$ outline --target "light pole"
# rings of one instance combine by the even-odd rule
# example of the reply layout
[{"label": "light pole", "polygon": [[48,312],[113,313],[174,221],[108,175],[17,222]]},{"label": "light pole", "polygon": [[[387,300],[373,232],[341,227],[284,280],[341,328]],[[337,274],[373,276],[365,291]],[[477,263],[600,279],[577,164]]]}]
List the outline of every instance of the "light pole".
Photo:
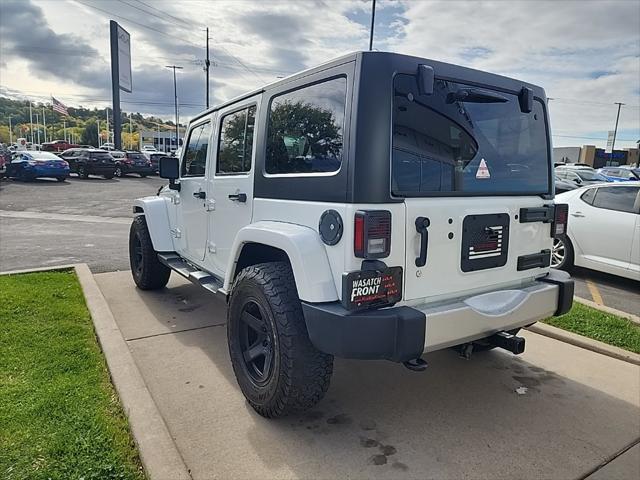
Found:
[{"label": "light pole", "polygon": [[370,34],[369,47],[369,51],[372,51],[373,44],[374,26],[375,18],[375,14],[376,0],[372,0],[372,10],[371,21]]},{"label": "light pole", "polygon": [[177,92],[176,73],[176,69],[181,69],[184,67],[173,65],[169,66],[166,66],[166,68],[171,68],[173,71],[174,93],[174,99],[175,117],[176,139],[176,151],[179,146],[179,134],[178,103]]},{"label": "light pole", "polygon": [[610,160],[610,163],[613,163],[613,159],[615,144],[620,113],[621,107],[621,106],[625,104],[620,102],[615,102],[613,103],[618,105],[618,107],[615,125],[613,138],[612,145]]}]

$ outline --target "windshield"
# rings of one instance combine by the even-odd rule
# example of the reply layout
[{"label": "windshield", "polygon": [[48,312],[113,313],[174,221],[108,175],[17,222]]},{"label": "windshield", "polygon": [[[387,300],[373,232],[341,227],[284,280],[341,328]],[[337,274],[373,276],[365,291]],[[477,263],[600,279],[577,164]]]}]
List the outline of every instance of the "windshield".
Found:
[{"label": "windshield", "polygon": [[474,88],[473,95],[469,95],[469,85],[436,79],[433,95],[419,95],[415,76],[400,74],[394,80],[393,141],[392,162],[392,193],[401,196],[479,194],[544,194],[549,192],[550,177],[545,116],[541,102],[534,100],[532,113],[521,113],[517,95]]},{"label": "windshield", "polygon": [[589,181],[607,181],[606,177],[594,171],[586,170],[576,170],[575,172],[582,180]]}]

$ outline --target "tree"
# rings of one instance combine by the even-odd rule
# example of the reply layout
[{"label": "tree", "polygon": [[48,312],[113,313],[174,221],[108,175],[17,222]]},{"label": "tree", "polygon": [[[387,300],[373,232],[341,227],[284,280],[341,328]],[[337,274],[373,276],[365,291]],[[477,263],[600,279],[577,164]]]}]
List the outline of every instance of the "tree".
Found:
[{"label": "tree", "polygon": [[81,143],[87,145],[97,146],[97,138],[98,132],[96,123],[90,122],[85,127],[81,135]]}]

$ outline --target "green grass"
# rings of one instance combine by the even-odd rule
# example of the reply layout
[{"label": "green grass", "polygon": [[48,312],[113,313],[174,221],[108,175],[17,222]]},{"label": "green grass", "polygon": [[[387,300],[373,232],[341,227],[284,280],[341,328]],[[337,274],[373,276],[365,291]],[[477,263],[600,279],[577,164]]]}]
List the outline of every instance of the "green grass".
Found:
[{"label": "green grass", "polygon": [[597,310],[574,301],[572,310],[564,315],[547,319],[545,323],[621,348],[640,354],[640,326],[624,318]]},{"label": "green grass", "polygon": [[73,272],[45,272],[0,277],[0,478],[8,480],[21,479],[145,479],[144,473],[117,395],[110,381],[104,360],[95,337],[92,323],[78,282]]}]

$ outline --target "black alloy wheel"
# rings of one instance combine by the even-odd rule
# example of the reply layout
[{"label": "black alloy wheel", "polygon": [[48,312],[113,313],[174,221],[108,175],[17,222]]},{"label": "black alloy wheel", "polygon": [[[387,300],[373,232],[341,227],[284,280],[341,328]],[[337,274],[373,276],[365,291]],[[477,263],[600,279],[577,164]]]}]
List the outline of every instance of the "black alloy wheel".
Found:
[{"label": "black alloy wheel", "polygon": [[238,340],[242,355],[244,367],[251,380],[257,385],[263,385],[268,382],[273,369],[274,357],[274,343],[273,333],[266,316],[261,307],[253,300],[248,300],[243,307],[240,319],[240,324],[237,332],[239,336]]},{"label": "black alloy wheel", "polygon": [[123,172],[121,167],[119,166],[117,166],[114,172],[114,175],[119,178],[121,178],[123,176]]},{"label": "black alloy wheel", "polygon": [[78,175],[80,178],[87,179],[89,176],[86,166],[82,165],[78,167]]}]

